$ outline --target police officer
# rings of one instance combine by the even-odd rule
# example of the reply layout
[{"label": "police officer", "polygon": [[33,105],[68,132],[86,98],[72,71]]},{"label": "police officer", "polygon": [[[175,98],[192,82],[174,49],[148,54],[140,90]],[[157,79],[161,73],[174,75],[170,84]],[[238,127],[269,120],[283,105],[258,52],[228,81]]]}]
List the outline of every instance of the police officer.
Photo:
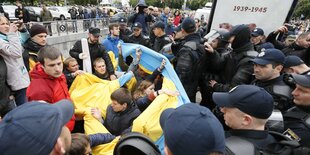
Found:
[{"label": "police officer", "polygon": [[310,147],[310,109],[310,75],[308,74],[306,75],[292,74],[292,77],[295,83],[296,83],[296,87],[292,93],[294,100],[293,100],[296,105],[285,113],[283,114],[284,118],[284,127],[286,131],[286,132],[290,133],[290,129],[291,130],[297,135],[291,135],[296,139],[300,139],[300,142],[303,146]]},{"label": "police officer", "polygon": [[133,33],[129,35],[128,43],[131,43],[140,44],[150,48],[150,42],[149,38],[142,34],[142,26],[139,22],[135,22],[137,23],[134,23],[132,27]]},{"label": "police officer", "polygon": [[292,101],[292,97],[291,94],[292,90],[289,85],[286,84],[283,79],[283,75],[281,75],[281,73],[285,59],[284,55],[280,50],[276,49],[268,49],[263,52],[262,52],[255,58],[250,61],[253,62],[255,79],[251,84],[256,85],[263,88],[273,96],[275,108],[281,110],[279,111],[284,111],[288,109],[293,105]]},{"label": "police officer", "polygon": [[303,75],[307,75],[310,71],[310,67],[305,64],[303,60],[301,60],[298,56],[290,55],[291,56],[286,56],[283,70],[285,73],[289,73],[290,74],[294,73]]},{"label": "police officer", "polygon": [[165,24],[161,21],[156,22],[153,26],[152,29],[152,30],[155,36],[156,36],[154,44],[152,48],[154,50],[157,52],[159,52],[165,45],[170,43],[171,41],[167,35],[166,36],[165,29]]},{"label": "police officer", "polygon": [[218,82],[215,80],[209,80],[210,85],[215,92],[226,92],[237,85],[244,84],[250,84],[252,80],[253,69],[252,64],[248,61],[254,58],[258,53],[254,49],[253,45],[250,40],[251,31],[247,25],[235,25],[229,33],[229,41],[231,42],[231,46],[233,50],[228,54],[223,57],[220,56],[219,53],[212,48],[211,45],[206,42],[205,44],[207,53],[209,58],[210,58],[212,67],[218,71],[222,71],[225,73],[222,77],[224,82],[222,83]]},{"label": "police officer", "polygon": [[259,28],[255,28],[251,33],[251,41],[254,45],[254,49],[258,52],[260,52],[264,50],[264,49],[273,48],[274,48],[273,44],[269,42],[265,42],[265,37],[263,29]]},{"label": "police officer", "polygon": [[250,85],[239,85],[232,89],[228,92],[217,92],[213,93],[213,99],[216,104],[220,107],[224,115],[225,124],[229,126],[232,129],[226,132],[226,141],[225,141],[227,149],[237,155],[239,150],[234,150],[234,145],[238,148],[243,147],[237,145],[241,143],[235,143],[236,137],[239,139],[246,140],[250,142],[259,149],[264,149],[269,144],[276,142],[276,139],[265,130],[265,125],[273,110],[273,99],[271,95],[266,91],[262,88],[256,86]]},{"label": "police officer", "polygon": [[174,67],[175,65],[175,70],[191,102],[195,102],[197,89],[198,85],[198,79],[201,77],[197,74],[200,72],[201,74],[201,71],[195,70],[198,68],[195,68],[197,62],[202,58],[204,50],[202,46],[200,46],[201,36],[197,33],[196,32],[196,28],[195,21],[192,19],[188,17],[189,18],[185,18],[181,25],[181,30],[184,37],[181,47],[178,51],[174,51],[175,56],[175,60]]},{"label": "police officer", "polygon": [[119,25],[120,25],[119,29],[120,31],[119,38],[125,42],[127,42],[128,38],[128,36],[132,33],[131,31],[127,26],[127,22],[126,18],[121,17],[119,20]]}]

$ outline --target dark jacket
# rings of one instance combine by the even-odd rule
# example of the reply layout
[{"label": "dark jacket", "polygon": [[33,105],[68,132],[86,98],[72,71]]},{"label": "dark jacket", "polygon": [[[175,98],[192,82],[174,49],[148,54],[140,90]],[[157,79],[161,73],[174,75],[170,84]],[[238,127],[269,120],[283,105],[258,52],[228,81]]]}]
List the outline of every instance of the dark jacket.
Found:
[{"label": "dark jacket", "polygon": [[[282,49],[282,51],[286,56],[290,55],[294,55],[300,57],[305,63],[305,64],[309,66],[310,64],[310,50],[309,50],[310,48],[307,49],[307,48],[302,47],[296,44],[296,42],[293,43],[287,47]],[[308,53],[307,51],[308,50]]]},{"label": "dark jacket", "polygon": [[141,34],[137,37],[132,34],[128,36],[127,44],[128,43],[133,43],[142,45],[149,48],[151,47],[150,43],[150,39],[142,34]]},{"label": "dark jacket", "polygon": [[[199,45],[201,39],[199,34],[197,33],[187,35],[182,42],[181,48],[177,51],[172,51],[175,56],[176,61],[174,65],[175,66],[175,70],[187,94],[190,98],[195,95],[197,90],[198,84],[198,80],[195,80],[193,75],[192,72],[194,65],[195,61],[193,55],[192,57],[192,53],[194,53],[198,54],[196,50],[194,50],[194,48],[198,49],[197,45]],[[188,42],[192,42],[194,43],[196,47],[192,48],[190,48],[184,45]]]},{"label": "dark jacket", "polygon": [[253,44],[249,42],[243,46],[235,49],[230,53],[221,57],[220,56],[218,52],[214,52],[213,54],[210,54],[210,59],[212,66],[216,69],[220,71],[223,71],[224,75],[223,76],[223,81],[225,81],[225,83],[216,83],[213,88],[215,92],[226,92],[230,90],[232,88],[238,85],[243,84],[250,84],[253,78],[253,66],[251,62],[249,62],[250,59],[255,58],[258,54],[254,49]]},{"label": "dark jacket", "polygon": [[[215,80],[220,83],[221,83],[225,82],[222,77],[225,75],[224,70],[220,71],[213,67],[210,60],[207,59],[206,61],[206,65],[203,69],[203,79],[205,84],[208,85],[210,80]],[[218,48],[216,50],[220,57],[223,57],[231,52],[231,49],[223,48]]]},{"label": "dark jacket", "polygon": [[[143,112],[151,103],[155,98],[154,95],[150,96],[152,95],[146,95],[142,97],[141,97],[136,100],[137,105],[140,111]],[[152,94],[154,93],[150,93]]]},{"label": "dark jacket", "polygon": [[103,75],[99,73],[98,73],[96,70],[93,74],[99,78],[105,80],[110,80],[110,76],[107,72],[104,74]]},{"label": "dark jacket", "polygon": [[[30,21],[30,15],[28,11],[28,10],[23,7],[24,8],[16,8],[15,11],[15,17],[19,19],[20,21],[22,18],[24,24],[25,23],[31,22]],[[22,15],[22,17],[19,17],[19,15]]]},{"label": "dark jacket", "polygon": [[128,106],[126,110],[121,112],[114,112],[110,104],[107,108],[106,117],[103,124],[111,134],[118,136],[126,133],[131,132],[132,124],[135,119],[140,115],[140,112],[137,106],[133,101],[130,105],[129,103]]},{"label": "dark jacket", "polygon": [[167,44],[171,43],[171,41],[167,35],[166,34],[160,37],[156,37],[155,40],[153,47],[153,50],[157,52],[158,52]]},{"label": "dark jacket", "polygon": [[308,49],[300,46],[295,43],[297,42],[295,42],[288,46],[284,44],[284,43],[277,40],[276,38],[278,34],[274,34],[272,31],[268,36],[266,40],[266,41],[271,42],[274,46],[276,48],[282,50],[282,51],[286,56],[289,55],[295,55],[299,57],[309,66],[310,64],[310,60],[309,47]]},{"label": "dark jacket", "polygon": [[[278,40],[277,39],[278,34],[277,34],[273,32],[272,32],[267,36],[266,41],[267,42],[269,42],[273,44],[275,48],[281,50],[286,47],[287,47],[284,43]],[[279,36],[282,36],[283,34],[284,33],[280,33]]]},{"label": "dark jacket", "polygon": [[76,77],[73,77],[71,72],[66,69],[64,69],[63,73],[64,73],[66,80],[68,88],[69,90],[71,86],[75,78]]},{"label": "dark jacket", "polygon": [[78,13],[76,9],[71,9],[67,12],[70,13],[71,17],[71,19],[77,19],[77,15]]},{"label": "dark jacket", "polygon": [[[115,74],[114,73],[114,70],[113,65],[110,58],[108,54],[105,50],[105,47],[102,45],[98,43],[92,44],[88,43],[89,47],[90,57],[91,58],[92,72],[95,72],[93,67],[93,63],[95,59],[100,57],[104,59],[107,67],[107,72],[111,75]],[[82,53],[82,49],[81,40],[80,40],[76,42],[73,47],[69,52],[70,56],[71,56],[77,60],[81,70],[83,70],[83,59],[82,61],[79,57],[79,54]]]},{"label": "dark jacket", "polygon": [[45,46],[42,46],[36,43],[30,39],[29,39],[23,44],[24,50],[23,55],[23,59],[26,67],[28,71],[30,70],[29,61],[29,59],[31,59],[36,62],[38,62],[37,58],[37,54],[39,50],[43,47]]},{"label": "dark jacket", "polygon": [[174,33],[175,25],[174,27],[173,22],[171,25],[167,25],[165,28],[165,33],[168,35],[172,35]]},{"label": "dark jacket", "polygon": [[147,35],[149,33],[148,26],[148,22],[151,22],[152,20],[152,16],[150,15],[145,14],[142,9],[142,11],[141,11],[140,9],[139,13],[134,14],[132,18],[133,18],[132,23],[136,23],[137,22],[141,23],[143,31],[142,29],[142,33],[145,35]]},{"label": "dark jacket", "polygon": [[[248,141],[252,143],[256,147],[260,150],[261,150],[265,149],[268,144],[276,143],[277,142],[275,138],[266,131],[252,130],[231,130],[225,133],[226,139],[227,142],[227,138],[234,136]],[[225,155],[226,153],[228,154],[226,151]],[[241,145],[240,147],[242,147]],[[227,148],[225,149],[227,150]],[[227,147],[227,144],[226,145]]]},{"label": "dark jacket", "polygon": [[119,38],[121,40],[122,40],[127,43],[129,41],[128,38],[131,33],[132,35],[132,31],[130,29],[126,28],[122,30],[123,29],[120,29]]},{"label": "dark jacket", "polygon": [[97,134],[92,134],[88,135],[90,140],[90,147],[94,147],[98,145],[108,143],[112,141],[115,137],[115,136],[109,133],[95,133]]},{"label": "dark jacket", "polygon": [[10,109],[4,110],[7,108],[3,108],[10,102],[9,96],[11,91],[6,81],[7,77],[7,69],[6,64],[2,56],[0,56],[0,89],[0,107],[1,111],[0,112],[0,116],[4,117],[3,116],[5,112],[6,114]]},{"label": "dark jacket", "polygon": [[274,105],[275,109],[279,109],[282,112],[292,107],[293,105],[293,98],[291,94],[291,93],[293,90],[290,86],[285,83],[283,79],[283,75],[280,76],[274,79],[266,81],[262,81],[255,79],[252,83],[252,84],[263,88],[270,94],[271,94],[274,100]]},{"label": "dark jacket", "polygon": [[310,113],[310,109],[309,107],[295,106],[287,111],[287,112],[283,114],[284,124],[284,130],[291,129],[301,140],[300,142],[303,146],[310,147],[310,125],[309,121]]}]

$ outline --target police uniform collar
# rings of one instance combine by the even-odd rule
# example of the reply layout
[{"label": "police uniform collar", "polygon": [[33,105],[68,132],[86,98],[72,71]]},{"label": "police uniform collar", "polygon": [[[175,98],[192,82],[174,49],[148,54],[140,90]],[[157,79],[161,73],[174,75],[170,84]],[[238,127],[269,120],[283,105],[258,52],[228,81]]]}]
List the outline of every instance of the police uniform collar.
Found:
[{"label": "police uniform collar", "polygon": [[263,139],[267,138],[269,134],[268,131],[264,130],[243,130],[239,129],[241,130],[231,130],[227,132],[227,137],[232,136],[242,137],[246,138],[257,139]]},{"label": "police uniform collar", "polygon": [[294,109],[298,110],[296,111],[301,110],[309,114],[310,114],[310,106],[308,106],[296,105],[295,108],[291,108]]}]

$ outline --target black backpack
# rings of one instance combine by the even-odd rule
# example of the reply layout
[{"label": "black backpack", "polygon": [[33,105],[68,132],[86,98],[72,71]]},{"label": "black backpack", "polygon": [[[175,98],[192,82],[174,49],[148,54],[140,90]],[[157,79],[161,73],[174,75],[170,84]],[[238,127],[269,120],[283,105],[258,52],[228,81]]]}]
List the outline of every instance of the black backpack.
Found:
[{"label": "black backpack", "polygon": [[309,155],[310,153],[310,148],[300,146],[299,142],[295,140],[292,140],[284,135],[280,133],[272,131],[269,131],[269,135],[270,134],[278,141],[275,143],[268,144],[266,148],[262,149],[260,149],[254,145],[251,141],[241,137],[233,136],[226,138],[225,143],[226,143],[225,154],[230,155]]},{"label": "black backpack", "polygon": [[185,47],[189,48],[190,54],[194,63],[192,68],[192,72],[193,78],[192,80],[197,80],[202,76],[203,68],[205,67],[206,61],[206,53],[202,44],[193,41],[189,41],[185,43],[184,46]]}]

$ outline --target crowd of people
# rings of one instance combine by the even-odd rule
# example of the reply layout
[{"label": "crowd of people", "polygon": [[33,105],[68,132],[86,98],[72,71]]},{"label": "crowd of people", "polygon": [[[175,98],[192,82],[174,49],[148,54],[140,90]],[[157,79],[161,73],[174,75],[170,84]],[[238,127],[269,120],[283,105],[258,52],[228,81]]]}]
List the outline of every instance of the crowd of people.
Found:
[{"label": "crowd of people", "polygon": [[[163,71],[169,59],[191,103],[187,103],[176,108],[168,108],[161,113],[159,122],[163,131],[165,147],[163,151],[167,155],[194,155],[207,154],[211,155],[232,154],[254,154],[258,152],[265,154],[287,153],[292,154],[309,154],[310,150],[310,66],[310,32],[301,23],[298,28],[292,29],[292,25],[285,24],[269,34],[265,34],[263,29],[248,23],[242,23],[235,25],[224,23],[207,34],[202,19],[195,19],[190,16],[186,17],[177,10],[173,12],[167,6],[160,14],[157,7],[149,7],[144,3],[139,3],[135,8],[135,12],[127,18],[120,18],[118,22],[109,24],[107,37],[99,42],[102,33],[100,28],[89,27],[87,40],[78,40],[69,51],[70,57],[64,58],[60,50],[48,45],[46,38],[50,32],[46,26],[35,24],[28,28],[21,20],[11,23],[5,15],[0,15],[0,115],[0,152],[4,154],[68,154],[72,155],[91,154],[91,147],[107,143],[119,137],[119,141],[114,150],[118,154],[160,154],[160,151],[152,141],[144,135],[132,132],[133,121],[151,105],[153,100],[162,94],[173,96],[181,95],[178,91],[163,88]],[[85,135],[83,126],[84,118],[74,114],[74,104],[71,99],[69,89],[76,79],[84,74],[89,74],[101,80],[108,81],[119,80],[121,87],[110,94],[111,103],[107,107],[105,115],[98,107],[90,108],[88,112],[110,132]],[[131,56],[124,57],[122,50],[123,43],[140,44],[166,56],[154,71],[149,72],[139,63],[144,52],[138,47]],[[125,84],[132,78],[136,78],[136,84],[130,88]],[[196,103],[196,95],[199,90],[203,98],[200,103]],[[134,138],[139,139],[139,143],[129,144],[126,140]],[[281,119],[272,119],[276,112],[281,114]]]}]

